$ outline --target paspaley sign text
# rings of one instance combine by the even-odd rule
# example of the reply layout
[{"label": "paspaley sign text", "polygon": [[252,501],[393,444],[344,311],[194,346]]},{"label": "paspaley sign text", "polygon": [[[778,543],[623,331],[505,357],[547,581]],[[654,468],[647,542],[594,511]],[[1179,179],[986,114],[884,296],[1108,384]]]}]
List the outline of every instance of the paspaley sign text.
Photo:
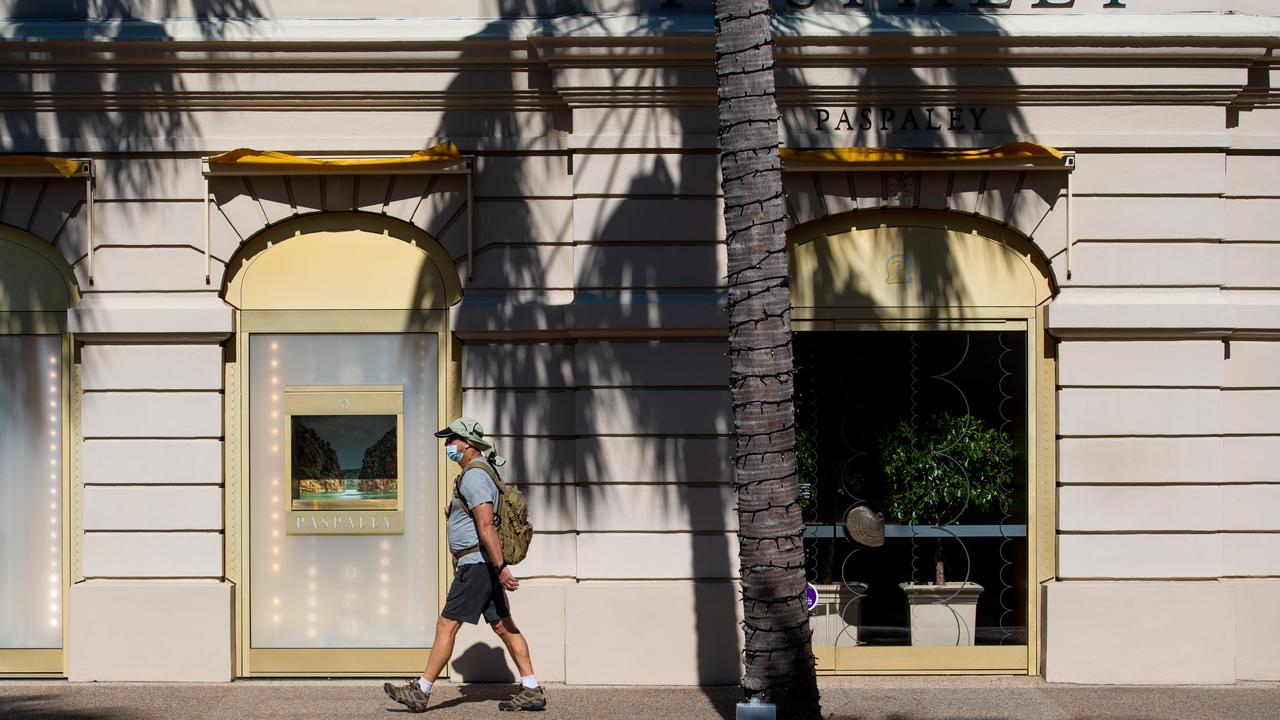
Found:
[{"label": "paspaley sign text", "polygon": [[404,524],[403,513],[397,510],[391,511],[288,511],[286,528],[289,535],[315,535],[404,534]]},{"label": "paspaley sign text", "polygon": [[819,132],[868,131],[874,130],[880,133],[903,132],[982,132],[988,109],[984,107],[962,106],[927,107],[909,107],[865,106],[841,109],[835,108],[814,108],[812,130]]}]

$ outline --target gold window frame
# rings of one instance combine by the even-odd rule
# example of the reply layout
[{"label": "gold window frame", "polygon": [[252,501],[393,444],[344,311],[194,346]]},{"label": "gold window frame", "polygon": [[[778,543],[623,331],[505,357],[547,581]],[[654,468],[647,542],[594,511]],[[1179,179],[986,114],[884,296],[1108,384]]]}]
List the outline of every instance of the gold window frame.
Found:
[{"label": "gold window frame", "polygon": [[[247,454],[249,446],[249,374],[248,351],[251,334],[329,333],[364,334],[416,332],[437,336],[437,418],[461,412],[461,390],[459,380],[460,345],[449,330],[448,308],[460,299],[461,289],[449,253],[422,230],[397,219],[363,213],[325,213],[300,217],[271,227],[246,242],[228,267],[236,269],[224,281],[222,296],[236,308],[237,331],[227,344],[225,363],[225,555],[226,578],[233,583],[234,677],[358,677],[417,674],[430,648],[253,648],[251,641],[249,547]],[[287,274],[288,267],[279,267],[262,293],[244,292],[245,269],[275,246],[286,248],[290,239],[314,233],[363,232],[394,238],[423,252],[440,277],[440,284],[422,296],[418,307],[404,308],[406,295],[396,283],[369,283],[343,307],[307,309],[293,302],[312,293],[314,278]],[[443,521],[438,527],[438,605],[443,608],[451,573]],[[442,461],[437,468],[437,502],[443,508],[451,472]]]},{"label": "gold window frame", "polygon": [[[1047,304],[1054,290],[1047,265],[1033,250],[1030,243],[1008,229],[976,217],[920,210],[859,211],[824,219],[793,229],[789,234],[790,245],[834,238],[862,230],[904,227],[956,231],[985,238],[1009,249],[1036,278],[1034,294],[1027,305],[861,306],[855,304],[792,308],[792,331],[901,331],[932,330],[977,331],[1018,330],[1026,337],[1028,435],[1027,440],[1028,505],[1027,510],[1027,645],[944,647],[910,646],[858,646],[814,647],[819,675],[845,675],[1042,674],[1042,584],[1053,579],[1056,571],[1056,368],[1054,343],[1047,333]],[[814,288],[826,278],[857,271],[883,276],[884,268],[838,268],[820,278],[809,277],[792,262],[791,286],[808,288],[803,296],[832,298],[841,294],[837,288]],[[970,285],[982,289],[985,279],[977,276]],[[996,288],[995,297],[1006,297],[1008,288]],[[977,273],[990,271],[979,263],[970,269]],[[1000,285],[999,278],[992,278],[992,285]]]},{"label": "gold window frame", "polygon": [[58,648],[0,648],[0,679],[25,678],[59,678],[68,676],[70,636],[70,591],[73,583],[83,580],[80,564],[82,546],[80,452],[81,369],[73,338],[67,327],[67,310],[79,301],[79,291],[74,277],[64,258],[47,242],[32,234],[9,226],[0,226],[0,244],[8,244],[34,254],[48,263],[60,277],[66,297],[52,298],[33,284],[45,280],[35,275],[18,276],[16,286],[8,288],[15,296],[36,299],[36,304],[29,307],[0,309],[0,335],[56,335],[61,337],[60,420],[61,445],[59,452],[60,470],[61,576],[59,584],[61,608],[62,645]]}]

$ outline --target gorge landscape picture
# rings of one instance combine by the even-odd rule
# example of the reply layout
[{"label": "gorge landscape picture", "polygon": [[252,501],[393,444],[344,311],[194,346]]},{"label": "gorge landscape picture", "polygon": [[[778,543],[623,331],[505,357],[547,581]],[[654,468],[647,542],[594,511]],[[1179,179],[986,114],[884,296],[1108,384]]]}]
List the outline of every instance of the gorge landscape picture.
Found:
[{"label": "gorge landscape picture", "polygon": [[291,419],[290,444],[291,510],[388,510],[397,508],[399,491],[397,415],[292,415]]}]

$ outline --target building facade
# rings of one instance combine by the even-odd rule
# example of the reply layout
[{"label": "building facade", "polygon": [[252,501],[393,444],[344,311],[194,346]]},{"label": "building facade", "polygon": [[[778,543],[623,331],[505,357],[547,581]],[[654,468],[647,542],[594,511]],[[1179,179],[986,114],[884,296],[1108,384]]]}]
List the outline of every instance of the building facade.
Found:
[{"label": "building facade", "polygon": [[[712,684],[737,682],[741,641],[726,330],[724,229],[720,214],[711,2],[700,0],[468,0],[439,12],[398,0],[345,3],[262,0],[60,4],[10,0],[5,7],[0,235],[0,675],[100,680],[229,680],[242,677],[399,675],[419,671],[451,571],[439,515],[454,480],[430,431],[462,412],[484,422],[530,503],[537,534],[512,602],[543,680],[576,683]],[[775,46],[789,225],[802,499],[808,521],[815,653],[822,673],[1016,673],[1064,682],[1209,683],[1280,679],[1280,208],[1279,11],[1267,0],[778,1]],[[464,628],[450,674],[469,681],[512,677],[488,629]]]}]

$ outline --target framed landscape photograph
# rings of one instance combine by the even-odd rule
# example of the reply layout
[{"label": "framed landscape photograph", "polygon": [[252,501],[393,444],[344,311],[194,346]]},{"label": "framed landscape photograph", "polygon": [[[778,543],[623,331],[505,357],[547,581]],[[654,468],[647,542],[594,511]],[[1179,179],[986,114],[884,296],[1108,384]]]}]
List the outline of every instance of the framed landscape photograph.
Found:
[{"label": "framed landscape photograph", "polygon": [[398,418],[394,415],[292,415],[290,431],[291,451],[291,510],[374,510],[395,509],[399,492],[399,466]]},{"label": "framed landscape photograph", "polygon": [[292,534],[342,534],[393,533],[402,530],[403,486],[403,401],[400,387],[327,387],[289,387],[285,389],[286,424],[285,428],[288,532]]}]

